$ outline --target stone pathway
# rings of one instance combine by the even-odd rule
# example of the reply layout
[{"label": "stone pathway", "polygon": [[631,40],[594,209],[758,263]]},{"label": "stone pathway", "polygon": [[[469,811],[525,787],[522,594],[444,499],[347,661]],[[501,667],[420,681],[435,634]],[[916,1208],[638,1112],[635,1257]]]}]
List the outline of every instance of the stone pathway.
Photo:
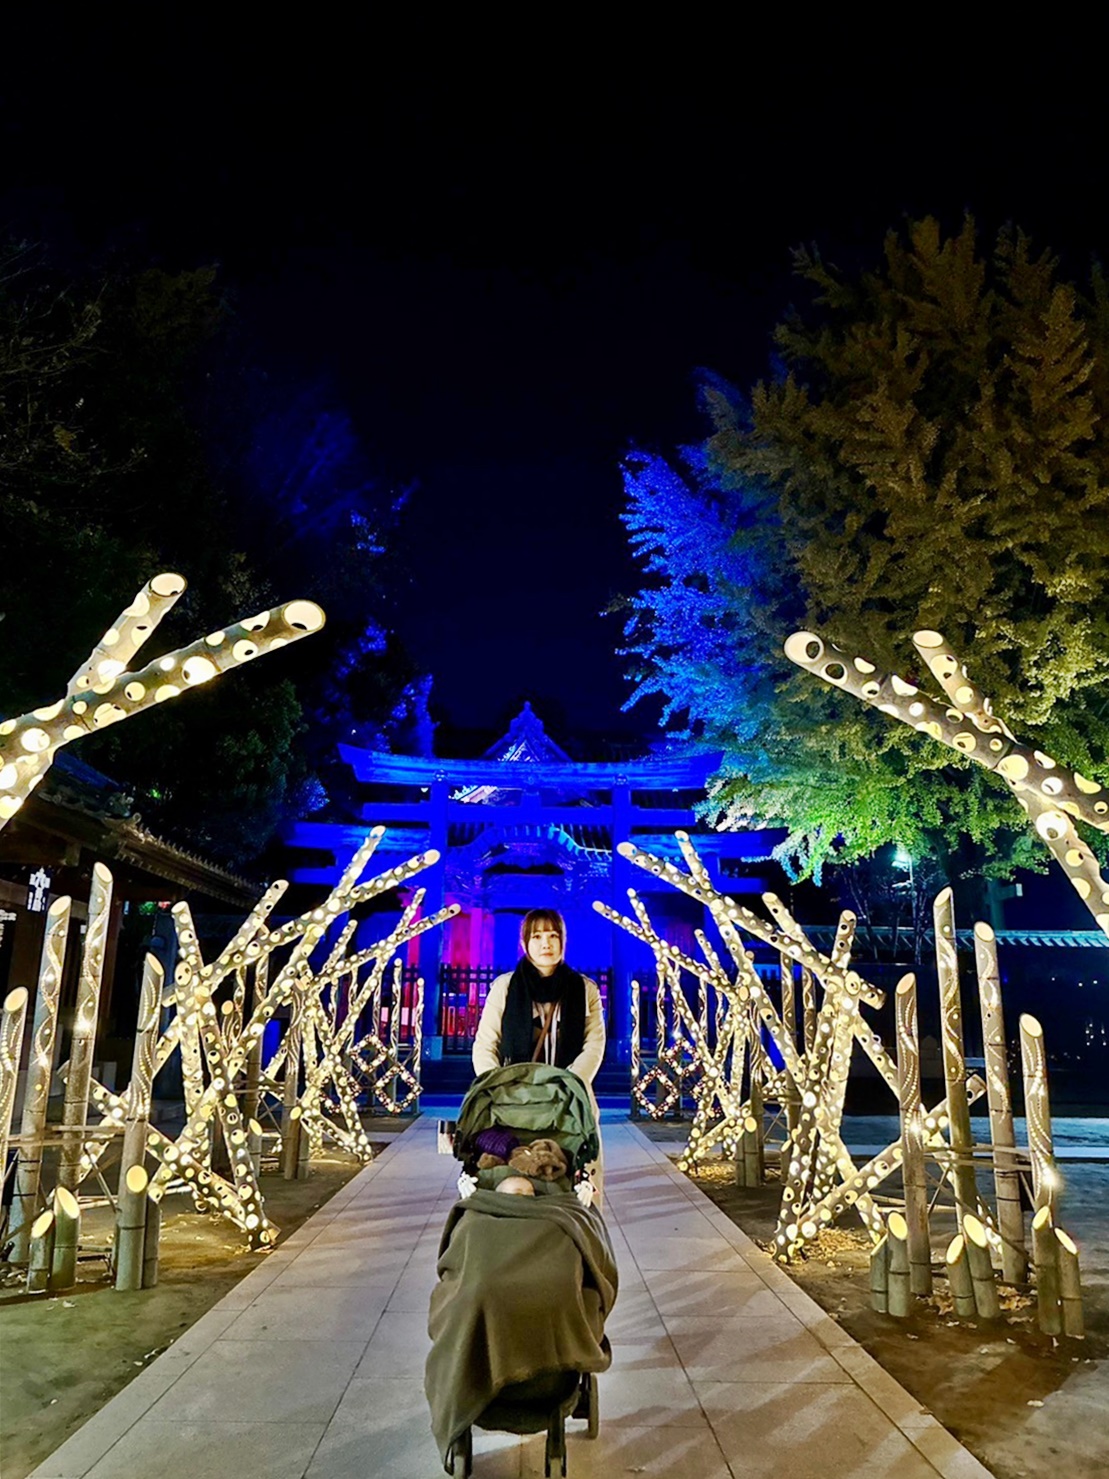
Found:
[{"label": "stone pathway", "polygon": [[[441,1227],[455,1194],[456,1162],[436,1154],[435,1120],[420,1119],[44,1463],[31,1479],[142,1479],[173,1474],[195,1479],[436,1479],[442,1472],[429,1430],[421,1377],[427,1350],[426,1317]],[[567,1423],[569,1479],[646,1474],[682,1479],[989,1479],[988,1472],[627,1121],[605,1123],[606,1207],[621,1276],[620,1296],[608,1326],[614,1366],[599,1379],[601,1433],[588,1441],[582,1423]],[[474,1479],[541,1479],[545,1439],[474,1431]]]}]

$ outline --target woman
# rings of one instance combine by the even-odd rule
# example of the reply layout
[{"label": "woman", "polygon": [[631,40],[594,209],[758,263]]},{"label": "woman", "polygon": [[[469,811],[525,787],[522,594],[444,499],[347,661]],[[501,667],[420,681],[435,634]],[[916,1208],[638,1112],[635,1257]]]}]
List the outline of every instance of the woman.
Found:
[{"label": "woman", "polygon": [[598,1129],[598,1158],[591,1171],[593,1201],[599,1205],[603,1189],[603,1151],[600,1144],[600,1114],[591,1084],[601,1065],[606,1044],[603,1004],[597,984],[565,964],[566,927],[561,913],[551,909],[533,909],[523,917],[520,934],[522,957],[513,972],[500,975],[491,984],[479,1022],[471,1056],[477,1075],[507,1063],[539,1061],[564,1068],[580,1077],[588,1088]]},{"label": "woman", "polygon": [[522,957],[514,971],[500,975],[492,982],[479,1022],[471,1058],[477,1075],[507,1063],[538,1061],[568,1069],[590,1086],[603,1060],[606,1040],[602,1000],[596,983],[570,968],[564,961],[566,930],[561,914],[551,909],[532,909],[523,918],[520,935]]}]

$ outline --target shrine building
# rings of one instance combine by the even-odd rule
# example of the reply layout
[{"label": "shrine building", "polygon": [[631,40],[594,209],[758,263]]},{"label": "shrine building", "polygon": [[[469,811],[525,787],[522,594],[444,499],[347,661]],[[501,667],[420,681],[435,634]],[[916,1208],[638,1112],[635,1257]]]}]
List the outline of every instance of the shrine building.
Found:
[{"label": "shrine building", "polygon": [[[504,736],[479,759],[395,755],[343,744],[339,753],[358,784],[360,814],[348,822],[304,820],[295,824],[284,839],[294,858],[289,877],[294,884],[331,887],[372,825],[388,828],[375,856],[385,867],[433,847],[443,860],[413,880],[425,888],[424,915],[455,902],[461,911],[445,925],[410,943],[407,966],[424,978],[424,1056],[432,1058],[469,1052],[482,1002],[493,976],[515,967],[521,918],[532,907],[555,907],[567,920],[567,960],[598,981],[606,1004],[611,1057],[626,1062],[630,1037],[630,985],[633,975],[646,985],[655,981],[652,952],[594,912],[595,899],[628,913],[627,890],[634,885],[660,931],[672,942],[696,954],[693,931],[707,922],[702,906],[635,867],[614,850],[623,839],[678,860],[674,831],[688,830],[712,876],[732,895],[766,889],[770,849],[780,835],[763,831],[717,832],[706,829],[694,813],[720,757],[659,755],[618,763],[574,761],[547,733],[528,703]],[[369,937],[379,937],[385,920],[380,916],[365,922]]]}]

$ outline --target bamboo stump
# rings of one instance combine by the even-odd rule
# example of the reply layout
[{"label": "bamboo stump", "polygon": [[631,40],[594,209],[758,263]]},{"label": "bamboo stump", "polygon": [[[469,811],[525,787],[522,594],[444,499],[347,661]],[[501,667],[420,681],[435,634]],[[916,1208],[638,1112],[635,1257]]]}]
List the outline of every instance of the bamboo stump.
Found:
[{"label": "bamboo stump", "polygon": [[972,1319],[977,1313],[973,1281],[967,1261],[964,1235],[959,1234],[951,1240],[944,1258],[955,1314],[959,1319]]},{"label": "bamboo stump", "polygon": [[55,1189],[53,1201],[54,1229],[54,1244],[49,1287],[52,1292],[66,1292],[75,1286],[80,1227],[80,1208],[76,1196],[67,1187],[59,1186]]},{"label": "bamboo stump", "polygon": [[1032,1220],[1033,1259],[1035,1269],[1038,1319],[1041,1331],[1050,1336],[1059,1336],[1063,1330],[1060,1294],[1060,1274],[1058,1260],[1059,1241],[1055,1238],[1050,1207],[1045,1205],[1036,1212]]},{"label": "bamboo stump", "polygon": [[43,1293],[49,1290],[54,1251],[55,1233],[55,1218],[53,1210],[49,1209],[39,1215],[31,1225],[29,1231],[29,1257],[26,1289],[28,1293]]},{"label": "bamboo stump", "polygon": [[889,1313],[889,1267],[890,1255],[888,1233],[875,1246],[872,1250],[870,1262],[870,1287],[872,1308],[880,1313]]},{"label": "bamboo stump", "polygon": [[968,1214],[963,1220],[964,1242],[967,1263],[972,1280],[975,1304],[979,1317],[986,1320],[996,1320],[1000,1314],[1000,1305],[986,1231],[979,1218]]},{"label": "bamboo stump", "polygon": [[896,1318],[906,1318],[910,1314],[912,1301],[908,1226],[902,1214],[895,1212],[889,1216],[887,1224],[887,1239],[889,1250],[888,1289],[888,1313]]}]

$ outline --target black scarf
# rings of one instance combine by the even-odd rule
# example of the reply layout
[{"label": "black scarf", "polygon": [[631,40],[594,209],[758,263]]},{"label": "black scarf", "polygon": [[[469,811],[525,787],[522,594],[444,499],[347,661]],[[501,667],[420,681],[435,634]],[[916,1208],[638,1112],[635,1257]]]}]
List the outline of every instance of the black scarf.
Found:
[{"label": "black scarf", "polygon": [[584,977],[561,961],[551,976],[543,977],[528,957],[523,957],[516,968],[509,984],[501,1027],[501,1059],[503,1063],[531,1062],[535,1046],[534,1003],[560,1003],[560,1013],[555,1058],[556,1065],[565,1068],[580,1054],[584,1046],[586,994]]}]

